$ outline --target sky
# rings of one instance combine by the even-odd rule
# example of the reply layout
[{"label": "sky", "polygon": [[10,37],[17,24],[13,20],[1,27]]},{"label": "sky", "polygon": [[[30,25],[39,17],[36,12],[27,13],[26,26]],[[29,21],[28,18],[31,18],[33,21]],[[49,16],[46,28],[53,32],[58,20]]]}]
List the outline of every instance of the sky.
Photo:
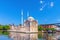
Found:
[{"label": "sky", "polygon": [[0,24],[15,24],[16,25],[21,24],[21,10],[23,10],[24,16],[23,15],[25,21],[27,18],[27,12],[29,12],[29,15],[35,18],[35,20],[38,20],[38,24],[47,24],[56,23],[60,23],[60,0],[0,0]]}]

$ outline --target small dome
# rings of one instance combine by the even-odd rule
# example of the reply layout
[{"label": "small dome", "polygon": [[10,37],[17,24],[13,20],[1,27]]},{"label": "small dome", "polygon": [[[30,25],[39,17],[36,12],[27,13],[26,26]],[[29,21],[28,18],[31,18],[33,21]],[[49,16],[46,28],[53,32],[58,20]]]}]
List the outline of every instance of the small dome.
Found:
[{"label": "small dome", "polygon": [[32,17],[28,17],[29,22],[30,21],[33,21],[35,19]]}]

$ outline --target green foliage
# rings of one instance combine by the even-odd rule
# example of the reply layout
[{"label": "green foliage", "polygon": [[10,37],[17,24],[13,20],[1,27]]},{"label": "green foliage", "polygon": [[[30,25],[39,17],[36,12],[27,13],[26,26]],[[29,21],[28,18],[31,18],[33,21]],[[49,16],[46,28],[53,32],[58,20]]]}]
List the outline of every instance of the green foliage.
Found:
[{"label": "green foliage", "polygon": [[0,35],[2,35],[2,30],[0,30]]},{"label": "green foliage", "polygon": [[55,31],[57,29],[51,28],[46,28],[46,30],[50,30]]},{"label": "green foliage", "polygon": [[50,30],[50,28],[46,28],[45,30]]},{"label": "green foliage", "polygon": [[10,28],[10,26],[8,25],[0,25],[0,30],[9,30]]},{"label": "green foliage", "polygon": [[38,27],[38,31],[40,31],[44,30],[45,31],[50,30],[55,31],[57,29],[53,28],[43,28],[43,27],[39,25]]},{"label": "green foliage", "polygon": [[50,30],[55,31],[56,29],[55,28],[51,28]]},{"label": "green foliage", "polygon": [[2,27],[4,26],[0,25],[0,30],[4,28]]},{"label": "green foliage", "polygon": [[10,28],[10,26],[8,25],[4,25],[4,28],[7,30],[11,29]]},{"label": "green foliage", "polygon": [[0,35],[9,35],[9,32],[1,30],[0,31]]},{"label": "green foliage", "polygon": [[38,30],[40,31],[43,30],[42,26],[38,26]]},{"label": "green foliage", "polygon": [[43,36],[39,34],[38,33],[38,38],[43,38]]},{"label": "green foliage", "polygon": [[6,32],[6,31],[2,34],[5,35],[9,35],[9,32]]},{"label": "green foliage", "polygon": [[42,32],[38,32],[38,38],[43,38]]}]

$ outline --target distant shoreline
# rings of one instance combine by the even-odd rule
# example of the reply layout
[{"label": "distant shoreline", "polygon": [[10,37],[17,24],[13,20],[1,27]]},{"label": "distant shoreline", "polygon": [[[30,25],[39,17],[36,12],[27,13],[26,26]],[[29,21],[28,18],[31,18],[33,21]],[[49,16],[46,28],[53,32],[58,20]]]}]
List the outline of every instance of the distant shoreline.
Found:
[{"label": "distant shoreline", "polygon": [[[27,33],[29,32],[24,32],[14,31],[4,30],[0,30],[1,31],[13,32],[22,33]],[[36,33],[41,32],[43,31],[39,31],[37,32],[30,32],[32,33]],[[49,31],[44,31],[42,32],[44,33]],[[55,32],[60,32],[60,31],[52,31]]]}]

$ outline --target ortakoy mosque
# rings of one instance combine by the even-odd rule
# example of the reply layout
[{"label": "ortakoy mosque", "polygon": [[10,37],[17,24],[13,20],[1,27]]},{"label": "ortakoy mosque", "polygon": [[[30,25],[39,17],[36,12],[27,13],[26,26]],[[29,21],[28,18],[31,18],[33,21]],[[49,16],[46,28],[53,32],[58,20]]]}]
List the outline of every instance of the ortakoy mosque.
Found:
[{"label": "ortakoy mosque", "polygon": [[32,17],[30,16],[26,19],[28,20],[26,20],[22,23],[24,24],[17,27],[13,25],[11,26],[10,30],[12,30],[20,32],[38,32],[38,22]]}]

